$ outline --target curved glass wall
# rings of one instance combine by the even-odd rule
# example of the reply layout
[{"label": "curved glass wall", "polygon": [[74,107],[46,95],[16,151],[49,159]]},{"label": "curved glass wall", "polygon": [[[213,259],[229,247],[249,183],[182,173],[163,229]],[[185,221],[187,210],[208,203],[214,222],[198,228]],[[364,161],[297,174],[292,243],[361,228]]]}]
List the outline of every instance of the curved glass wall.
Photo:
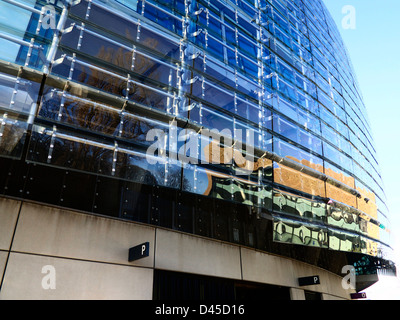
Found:
[{"label": "curved glass wall", "polygon": [[[4,194],[151,223],[265,249],[265,238],[271,238],[274,243],[286,243],[382,258],[388,258],[390,231],[387,207],[369,123],[355,75],[338,31],[322,1],[286,0],[144,0],[75,0],[23,1],[1,0],[0,10],[3,14],[0,23],[0,153],[5,171],[1,179]],[[271,230],[259,229],[265,223],[271,223]],[[27,172],[15,174],[20,166]]]}]

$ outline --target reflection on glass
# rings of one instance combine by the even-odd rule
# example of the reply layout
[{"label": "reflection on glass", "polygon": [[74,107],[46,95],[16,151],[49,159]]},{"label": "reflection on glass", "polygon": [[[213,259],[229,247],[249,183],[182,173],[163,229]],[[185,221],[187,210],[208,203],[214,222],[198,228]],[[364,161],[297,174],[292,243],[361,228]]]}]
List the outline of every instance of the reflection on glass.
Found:
[{"label": "reflection on glass", "polygon": [[346,209],[338,207],[335,207],[335,205],[328,205],[327,210],[327,214],[328,218],[327,220],[328,224],[339,227],[344,229],[356,231],[361,232],[364,224],[356,213]]},{"label": "reflection on glass", "polygon": [[319,226],[293,220],[274,217],[273,230],[273,237],[274,241],[279,242],[302,245],[324,248],[328,248],[328,237],[327,230]]},{"label": "reflection on glass", "polygon": [[36,107],[40,84],[18,77],[10,76],[0,72],[0,109],[7,109],[14,112],[27,115],[32,114]]},{"label": "reflection on glass", "polygon": [[0,155],[17,159],[21,158],[26,137],[28,126],[27,119],[18,115],[12,114],[14,113],[0,112]]},{"label": "reflection on glass", "polygon": [[199,166],[187,165],[184,169],[184,175],[190,187],[188,190],[195,193],[216,198],[235,202],[248,205],[254,207],[262,207],[268,210],[271,208],[271,195],[272,197],[271,188],[267,185],[263,185],[247,179],[215,171],[210,169],[206,169]]},{"label": "reflection on glass", "polygon": [[363,250],[363,243],[358,235],[353,233],[349,233],[344,231],[329,229],[329,248],[333,250],[352,252],[356,252],[361,253]]},{"label": "reflection on glass", "polygon": [[276,189],[275,188],[273,196],[273,211],[281,214],[290,215],[294,217],[299,217],[305,219],[322,222],[323,224],[326,220],[326,205],[321,200],[317,200],[306,198],[294,193],[286,192]]},{"label": "reflection on glass", "polygon": [[[26,157],[30,162],[93,174],[90,178],[101,176],[136,182],[143,184],[179,189],[199,195],[268,210],[283,218],[275,221],[275,241],[322,247],[328,247],[328,239],[324,225],[335,230],[329,235],[329,247],[336,250],[374,254],[381,250],[376,241],[389,238],[389,229],[379,173],[375,168],[375,153],[357,94],[347,82],[351,77],[340,58],[333,64],[329,53],[318,50],[330,42],[327,37],[314,37],[313,32],[326,32],[303,22],[314,17],[308,14],[317,3],[305,3],[306,11],[288,2],[284,5],[278,1],[261,1],[268,8],[261,13],[265,25],[259,26],[251,20],[258,11],[251,2],[195,1],[174,0],[140,1],[82,1],[71,6],[56,52],[56,61],[42,88],[42,74],[36,71],[33,83],[29,67],[39,67],[52,41],[53,30],[46,31],[39,27],[38,14],[21,8],[15,10],[15,21],[6,14],[19,4],[0,4],[6,19],[0,26],[1,45],[0,59],[13,61],[23,68],[1,64],[0,83],[0,155],[7,157],[21,158],[27,130],[34,126]],[[181,156],[192,163],[184,164],[160,153],[153,155],[156,164],[151,164],[145,156],[145,149],[154,142],[145,138],[154,129],[168,133],[168,121],[175,116],[181,121],[176,136],[183,132],[194,138],[180,150],[186,140],[175,141]],[[202,134],[207,128],[226,136],[219,140]],[[285,160],[273,162],[272,152]],[[164,145],[167,152],[173,143],[165,141]],[[234,239],[240,238],[239,231],[234,231]],[[362,195],[358,199],[355,195],[354,188]],[[35,3],[38,9],[44,1]]]},{"label": "reflection on glass", "polygon": [[146,154],[114,145],[110,145],[80,137],[70,132],[65,132],[58,130],[55,127],[51,130],[38,126],[34,126],[33,137],[28,156],[28,160],[57,167],[67,168],[75,170],[109,176],[113,176],[123,179],[151,185],[158,185],[175,188],[180,188],[181,184],[181,165],[178,163],[169,163],[166,159],[160,158],[155,159],[155,164],[150,163]]},{"label": "reflection on glass", "polygon": [[355,208],[357,207],[356,196],[351,194],[350,193],[335,186],[329,183],[326,183],[326,195],[327,197],[335,200]]},{"label": "reflection on glass", "polygon": [[325,197],[325,185],[324,181],[303,173],[299,171],[280,164],[274,162],[274,182],[287,187],[298,190],[305,193],[316,196]]},{"label": "reflection on glass", "polygon": [[324,162],[324,173],[328,176],[332,177],[334,179],[339,181],[343,183],[351,188],[355,188],[355,182],[354,177],[350,176],[343,171],[328,162]]}]

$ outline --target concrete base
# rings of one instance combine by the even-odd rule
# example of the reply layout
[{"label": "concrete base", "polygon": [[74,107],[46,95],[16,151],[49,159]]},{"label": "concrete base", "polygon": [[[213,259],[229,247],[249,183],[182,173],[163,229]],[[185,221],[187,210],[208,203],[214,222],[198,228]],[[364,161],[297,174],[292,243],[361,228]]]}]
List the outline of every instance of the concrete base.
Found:
[{"label": "concrete base", "polygon": [[[285,286],[289,288],[293,300],[305,298],[304,290],[321,292],[323,299],[349,299],[351,291],[342,289],[341,277],[314,266],[297,261],[236,245],[146,225],[25,202],[0,198],[0,266],[1,284],[0,299],[121,299],[150,300],[153,296],[153,274],[155,269],[159,269]],[[150,242],[150,256],[128,263],[128,248],[145,242]],[[321,284],[304,287],[298,287],[298,277],[319,275]]]}]

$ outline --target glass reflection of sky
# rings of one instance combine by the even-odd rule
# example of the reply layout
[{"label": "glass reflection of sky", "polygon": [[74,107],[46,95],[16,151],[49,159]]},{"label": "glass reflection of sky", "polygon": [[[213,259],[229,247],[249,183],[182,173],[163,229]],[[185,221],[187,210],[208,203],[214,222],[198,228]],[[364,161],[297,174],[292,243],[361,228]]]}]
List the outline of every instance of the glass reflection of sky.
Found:
[{"label": "glass reflection of sky", "polygon": [[[0,18],[2,30],[7,30],[7,33],[22,39],[24,35],[28,25],[31,15],[31,13],[25,10],[4,2],[0,2]],[[10,62],[15,62],[18,53],[20,49],[20,45],[14,43],[4,39],[0,39],[0,54],[3,60],[6,60]],[[27,5],[34,6],[35,2],[34,0],[27,0],[23,1],[19,1]]]}]

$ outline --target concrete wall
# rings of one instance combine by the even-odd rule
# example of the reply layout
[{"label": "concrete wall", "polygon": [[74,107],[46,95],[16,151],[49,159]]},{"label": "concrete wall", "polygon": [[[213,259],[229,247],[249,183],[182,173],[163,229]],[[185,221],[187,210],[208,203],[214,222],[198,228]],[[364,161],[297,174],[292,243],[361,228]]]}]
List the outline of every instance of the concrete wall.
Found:
[{"label": "concrete wall", "polygon": [[[153,269],[161,269],[280,285],[290,287],[292,299],[304,299],[304,290],[320,291],[325,299],[348,299],[350,293],[341,288],[341,277],[311,265],[231,244],[154,227],[25,202],[0,198],[0,266],[1,284],[0,299],[152,299],[153,281]],[[128,248],[144,242],[150,242],[150,253],[149,257],[128,263]],[[297,277],[320,275],[321,285],[298,288]]]}]

